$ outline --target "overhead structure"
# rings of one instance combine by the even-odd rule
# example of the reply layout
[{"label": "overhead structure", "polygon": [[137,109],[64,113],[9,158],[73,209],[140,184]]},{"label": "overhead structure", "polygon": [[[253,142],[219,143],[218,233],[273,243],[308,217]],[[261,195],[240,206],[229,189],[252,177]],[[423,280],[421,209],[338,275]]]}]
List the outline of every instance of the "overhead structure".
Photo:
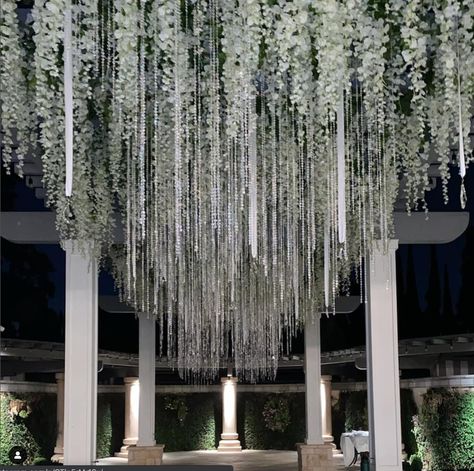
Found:
[{"label": "overhead structure", "polygon": [[[237,375],[253,381],[263,377],[274,377],[282,349],[281,338],[289,339],[321,308],[334,313],[336,297],[345,291],[353,273],[358,271],[363,290],[366,280],[360,264],[379,239],[386,249],[393,234],[393,209],[403,175],[403,192],[408,210],[416,208],[429,184],[428,165],[437,162],[445,196],[454,146],[462,178],[472,151],[469,136],[474,75],[471,8],[465,1],[449,0],[449,7],[430,9],[422,2],[389,1],[383,11],[370,0],[299,2],[171,0],[35,1],[28,16],[10,0],[2,2],[0,60],[4,165],[23,174],[32,154],[40,154],[46,202],[54,210],[60,241],[76,240],[87,245],[96,259],[111,257],[116,282],[125,300],[139,312],[151,313],[161,325],[169,358],[176,358],[182,376],[216,377],[221,357],[232,357]],[[115,245],[116,220],[122,220],[123,246]],[[461,182],[459,196],[462,207],[467,199]]]}]

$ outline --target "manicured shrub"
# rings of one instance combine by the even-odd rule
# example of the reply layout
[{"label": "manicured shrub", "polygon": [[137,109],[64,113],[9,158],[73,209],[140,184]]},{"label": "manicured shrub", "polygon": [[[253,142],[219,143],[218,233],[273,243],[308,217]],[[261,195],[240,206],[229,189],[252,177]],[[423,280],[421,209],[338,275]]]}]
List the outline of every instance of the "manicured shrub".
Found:
[{"label": "manicured shrub", "polygon": [[54,394],[10,393],[0,393],[0,464],[7,465],[11,464],[9,457],[9,452],[13,446],[22,446],[27,451],[27,459],[24,464],[31,465],[39,461],[48,462],[50,456],[52,456],[56,438],[56,399]]},{"label": "manicured shrub", "polygon": [[423,462],[419,454],[414,454],[410,456],[409,464],[410,462],[410,471],[422,471],[423,467]]},{"label": "manicured shrub", "polygon": [[214,403],[220,400],[220,395],[211,393],[196,393],[192,394],[156,396],[156,423],[155,430],[157,443],[165,444],[165,451],[179,451],[213,449],[216,447],[216,423]]},{"label": "manicured shrub", "polygon": [[474,392],[462,392],[454,390],[440,389],[432,389],[425,394],[421,411],[416,420],[415,430],[420,446],[420,452],[424,462],[435,471],[474,470]]},{"label": "manicured shrub", "polygon": [[[305,432],[305,406],[303,393],[279,394],[269,394],[239,393],[238,398],[238,431],[242,446],[249,449],[269,449],[294,450],[296,443],[304,442]],[[274,412],[280,404],[282,410]]]},{"label": "manicured shrub", "polygon": [[108,398],[102,395],[98,397],[97,410],[97,426],[96,449],[97,458],[101,458],[113,456],[114,450],[112,446],[112,421],[111,406]]},{"label": "manicured shrub", "polygon": [[414,426],[413,422],[413,418],[417,413],[417,407],[414,400],[413,391],[410,389],[401,389],[400,393],[401,409],[401,426],[402,440],[404,444],[404,449],[408,456],[416,455],[418,448],[416,438],[413,430]]},{"label": "manicured shrub", "polygon": [[[341,392],[338,401],[332,410],[333,426],[333,433],[336,445],[339,446],[341,434],[345,431],[360,430],[368,430],[368,416],[367,393],[366,389],[361,391],[349,391]],[[401,422],[402,440],[405,446],[405,450],[409,456],[417,452],[417,442],[413,430],[413,417],[417,411],[416,404],[413,398],[413,392],[409,389],[401,389],[400,393],[401,409]]]}]

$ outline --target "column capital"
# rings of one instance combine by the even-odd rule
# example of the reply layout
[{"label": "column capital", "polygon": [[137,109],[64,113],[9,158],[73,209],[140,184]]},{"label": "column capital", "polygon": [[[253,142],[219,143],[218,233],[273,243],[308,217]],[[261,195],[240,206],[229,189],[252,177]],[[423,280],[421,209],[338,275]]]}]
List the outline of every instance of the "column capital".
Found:
[{"label": "column capital", "polygon": [[313,324],[317,322],[320,322],[322,315],[322,313],[320,312],[317,312],[310,314],[306,317],[305,322],[305,326],[309,324]]},{"label": "column capital", "polygon": [[125,384],[132,384],[140,382],[138,377],[125,377],[124,379],[123,377],[124,383]]},{"label": "column capital", "polygon": [[221,378],[221,383],[226,384],[237,384],[238,382],[238,378],[236,377],[232,377],[226,376]]},{"label": "column capital", "polygon": [[58,383],[60,382],[64,382],[64,373],[62,372],[60,372],[55,374],[55,378]]},{"label": "column capital", "polygon": [[69,240],[62,241],[61,245],[64,250],[74,255],[81,255],[88,254],[92,252],[94,248],[94,243],[88,240],[68,239]]},{"label": "column capital", "polygon": [[321,382],[324,383],[331,383],[332,381],[332,375],[321,375]]},{"label": "column capital", "polygon": [[376,250],[382,252],[384,252],[386,248],[388,252],[393,252],[397,250],[399,245],[399,243],[398,239],[389,239],[387,240],[387,244],[385,246],[385,241],[378,239],[373,241],[374,247],[373,245],[374,250]]}]

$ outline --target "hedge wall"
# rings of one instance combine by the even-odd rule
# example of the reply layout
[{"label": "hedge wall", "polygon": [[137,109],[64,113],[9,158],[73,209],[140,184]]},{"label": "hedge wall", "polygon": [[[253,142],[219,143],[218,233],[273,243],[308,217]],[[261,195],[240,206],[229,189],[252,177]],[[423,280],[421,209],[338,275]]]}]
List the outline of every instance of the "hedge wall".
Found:
[{"label": "hedge wall", "polygon": [[[333,422],[333,435],[337,446],[339,446],[341,434],[345,431],[358,430],[368,430],[367,390],[361,391],[348,391],[340,393],[339,400],[333,408],[332,414]],[[401,407],[401,421],[402,441],[405,446],[405,450],[409,456],[417,452],[417,446],[415,437],[413,433],[413,423],[412,418],[417,411],[413,396],[413,392],[409,389],[401,389],[400,393]]]},{"label": "hedge wall", "polygon": [[[8,454],[12,447],[20,445],[26,449],[28,458],[25,464],[47,464],[54,453],[57,426],[56,421],[56,395],[44,393],[0,393],[0,464],[11,464]],[[102,394],[98,396],[97,419],[97,458],[110,456],[119,449],[122,443],[124,430],[124,399],[123,394]],[[10,404],[20,401],[25,410],[19,415],[12,414]]]},{"label": "hedge wall", "polygon": [[425,394],[421,410],[417,420],[416,431],[421,455],[427,466],[435,471],[474,470],[474,392],[462,392],[454,390],[440,389],[432,389]]},{"label": "hedge wall", "polygon": [[221,395],[216,393],[193,393],[195,394],[169,395],[156,395],[156,423],[155,430],[157,443],[165,443],[165,451],[181,451],[211,449],[215,449],[217,444],[216,424],[221,421],[220,415],[217,421],[215,404],[219,402]]},{"label": "hedge wall", "polygon": [[[239,438],[243,448],[252,449],[269,449],[292,450],[296,449],[295,444],[303,442],[305,437],[305,400],[304,393],[279,394],[249,393],[239,393],[237,402],[238,418],[238,428]],[[264,413],[272,408],[268,405],[279,399],[283,401],[284,406],[288,408],[289,415],[287,424],[283,430],[272,430],[271,421],[265,420]],[[274,420],[277,425],[279,420]]]},{"label": "hedge wall", "polygon": [[118,451],[122,444],[124,432],[125,409],[124,400],[124,394],[110,393],[108,394],[101,394],[98,396],[97,411],[97,458],[101,458],[113,456],[114,452]]},{"label": "hedge wall", "polygon": [[[0,393],[0,464],[11,464],[8,454],[11,448],[15,446],[22,446],[26,450],[28,457],[24,464],[39,464],[48,461],[53,454],[56,437],[56,398],[55,394],[9,393]],[[19,404],[22,411],[17,415],[11,411],[16,409],[14,404]]]}]

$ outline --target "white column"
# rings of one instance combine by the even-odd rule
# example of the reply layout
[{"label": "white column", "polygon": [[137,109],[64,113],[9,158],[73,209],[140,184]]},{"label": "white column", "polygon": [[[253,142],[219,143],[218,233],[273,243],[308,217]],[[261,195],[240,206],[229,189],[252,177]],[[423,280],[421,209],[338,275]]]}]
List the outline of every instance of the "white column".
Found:
[{"label": "white column", "polygon": [[322,414],[323,434],[323,438],[325,443],[333,443],[334,439],[332,435],[332,376],[328,375],[323,375],[321,378],[321,392]]},{"label": "white column", "polygon": [[66,304],[65,327],[65,362],[64,425],[64,465],[91,465],[96,459],[96,426],[97,404],[97,364],[98,324],[97,271],[96,262],[84,242],[79,250],[72,241],[67,241],[65,245],[66,255]]},{"label": "white column", "polygon": [[313,319],[308,319],[305,324],[305,383],[306,415],[306,444],[311,445],[318,445],[324,443],[323,437],[322,420],[321,395],[321,369],[320,346],[320,316],[319,314]]},{"label": "white column", "polygon": [[424,395],[427,393],[428,389],[426,388],[415,388],[411,391],[413,391],[413,395],[415,403],[417,407],[417,414],[420,414],[423,403]]},{"label": "white column", "polygon": [[128,458],[128,447],[132,445],[136,445],[138,440],[138,425],[139,403],[139,381],[137,377],[124,377],[125,391],[125,435],[120,452],[114,454],[116,455],[114,456]]},{"label": "white column", "polygon": [[154,318],[142,313],[139,317],[139,404],[138,427],[138,446],[155,446],[155,358],[156,326]]},{"label": "white column", "polygon": [[58,373],[55,375],[57,386],[57,433],[56,444],[54,450],[54,454],[50,461],[54,462],[63,463],[64,459],[64,373]]},{"label": "white column", "polygon": [[369,401],[369,416],[370,450],[371,464],[375,466],[376,471],[402,471],[400,396],[398,347],[397,312],[396,287],[396,264],[395,253],[398,247],[398,241],[391,240],[386,251],[380,241],[376,241],[372,254],[372,259],[368,261],[367,267],[368,273],[368,302],[366,314],[367,346],[367,362]]},{"label": "white column", "polygon": [[237,383],[237,378],[229,376],[221,379],[223,395],[223,432],[219,444],[218,451],[241,451],[241,447],[237,431],[237,393],[236,389]]}]

